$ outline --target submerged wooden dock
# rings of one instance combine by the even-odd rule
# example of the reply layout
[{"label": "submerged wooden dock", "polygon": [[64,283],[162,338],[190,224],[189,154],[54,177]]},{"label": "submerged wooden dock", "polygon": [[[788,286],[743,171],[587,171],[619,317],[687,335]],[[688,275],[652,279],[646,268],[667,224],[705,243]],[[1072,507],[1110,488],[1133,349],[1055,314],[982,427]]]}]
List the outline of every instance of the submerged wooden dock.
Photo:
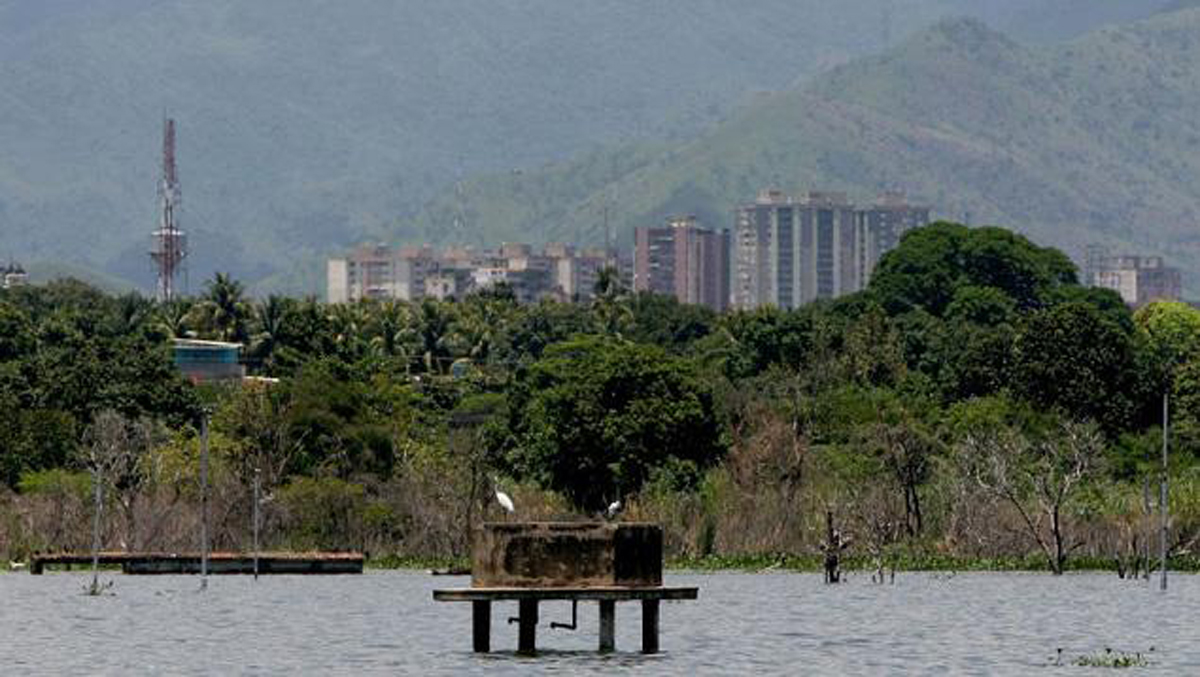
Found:
[{"label": "submerged wooden dock", "polygon": [[[273,552],[259,554],[257,558],[257,573],[261,575],[280,574],[307,575],[362,574],[364,565],[364,556],[360,553],[330,553],[326,552],[304,553],[286,553]],[[101,566],[120,566],[124,574],[145,575],[201,574],[202,559],[200,553],[101,552],[97,558]],[[218,552],[208,555],[208,574],[255,574],[255,554]],[[91,566],[93,559],[91,553],[54,553],[32,555],[29,567],[30,574],[41,575],[47,566]]]}]

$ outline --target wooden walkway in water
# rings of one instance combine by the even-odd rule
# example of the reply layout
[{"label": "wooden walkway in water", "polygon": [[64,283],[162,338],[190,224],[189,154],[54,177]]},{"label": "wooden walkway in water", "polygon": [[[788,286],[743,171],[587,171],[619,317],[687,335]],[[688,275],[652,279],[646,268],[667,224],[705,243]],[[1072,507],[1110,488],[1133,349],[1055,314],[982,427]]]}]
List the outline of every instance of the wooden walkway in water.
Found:
[{"label": "wooden walkway in water", "polygon": [[[362,574],[365,557],[360,553],[287,553],[272,552],[259,554],[257,559],[258,575],[280,574]],[[200,553],[114,552],[101,552],[98,557],[99,563],[105,567],[120,566],[123,573],[134,575],[201,574],[202,559]],[[208,574],[255,574],[255,558],[253,554],[216,552],[208,556]],[[93,556],[89,553],[52,553],[32,555],[29,566],[30,574],[41,575],[49,565],[68,568],[92,566]]]}]

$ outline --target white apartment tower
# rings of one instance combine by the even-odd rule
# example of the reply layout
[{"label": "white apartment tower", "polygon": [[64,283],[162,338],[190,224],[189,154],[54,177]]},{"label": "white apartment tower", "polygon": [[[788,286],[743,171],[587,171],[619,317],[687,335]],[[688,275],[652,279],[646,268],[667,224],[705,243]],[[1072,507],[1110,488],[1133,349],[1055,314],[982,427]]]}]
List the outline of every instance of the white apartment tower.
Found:
[{"label": "white apartment tower", "polygon": [[871,272],[883,253],[895,247],[904,231],[928,223],[929,208],[909,205],[899,193],[889,193],[867,209],[856,208],[843,193],[811,192],[796,200],[776,190],[761,191],[754,203],[740,207],[736,213],[734,235],[732,302],[735,307],[748,309],[768,305],[791,309],[819,299],[833,298],[863,290],[869,282]]}]

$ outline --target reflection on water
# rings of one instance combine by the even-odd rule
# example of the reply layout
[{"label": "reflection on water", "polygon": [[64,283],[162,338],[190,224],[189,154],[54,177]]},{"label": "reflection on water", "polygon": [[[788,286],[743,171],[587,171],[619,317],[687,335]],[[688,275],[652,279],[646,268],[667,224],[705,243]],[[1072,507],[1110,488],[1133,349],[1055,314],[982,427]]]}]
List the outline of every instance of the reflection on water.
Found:
[{"label": "reflection on water", "polygon": [[501,604],[493,614],[493,654],[478,657],[470,652],[470,605],[432,602],[432,588],[466,585],[466,578],[436,578],[416,573],[381,572],[351,577],[215,577],[202,594],[196,577],[123,577],[112,573],[114,595],[94,598],[81,594],[89,578],[82,574],[0,574],[0,664],[6,674],[277,674],[281,673],[458,674],[514,675],[535,673],[768,674],[1079,674],[1088,668],[1052,666],[1059,648],[1068,659],[1105,650],[1152,652],[1150,673],[1200,675],[1200,652],[1194,614],[1200,599],[1200,578],[1176,575],[1165,597],[1152,585],[1122,581],[1111,575],[964,574],[953,576],[900,574],[895,585],[875,586],[864,575],[828,588],[818,575],[766,574],[668,575],[668,584],[700,586],[699,601],[663,604],[661,655],[640,656],[640,605],[617,604],[617,654],[597,655],[597,615],[594,604],[580,605],[579,631],[549,629],[549,622],[570,620],[569,602],[542,604],[537,658],[515,656],[516,627],[505,622],[516,606]]}]

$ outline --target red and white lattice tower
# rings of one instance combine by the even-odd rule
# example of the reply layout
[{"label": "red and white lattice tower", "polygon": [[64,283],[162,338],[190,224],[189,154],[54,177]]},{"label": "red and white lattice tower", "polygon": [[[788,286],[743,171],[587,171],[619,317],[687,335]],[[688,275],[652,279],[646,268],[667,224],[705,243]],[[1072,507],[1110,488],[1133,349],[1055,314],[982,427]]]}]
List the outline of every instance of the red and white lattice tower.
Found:
[{"label": "red and white lattice tower", "polygon": [[153,233],[154,247],[150,254],[157,268],[156,295],[159,301],[168,301],[176,296],[175,280],[187,254],[187,239],[185,233],[178,227],[177,216],[181,200],[181,193],[175,157],[175,121],[169,118],[164,121],[163,142],[162,175],[159,185],[161,212],[159,228]]}]

